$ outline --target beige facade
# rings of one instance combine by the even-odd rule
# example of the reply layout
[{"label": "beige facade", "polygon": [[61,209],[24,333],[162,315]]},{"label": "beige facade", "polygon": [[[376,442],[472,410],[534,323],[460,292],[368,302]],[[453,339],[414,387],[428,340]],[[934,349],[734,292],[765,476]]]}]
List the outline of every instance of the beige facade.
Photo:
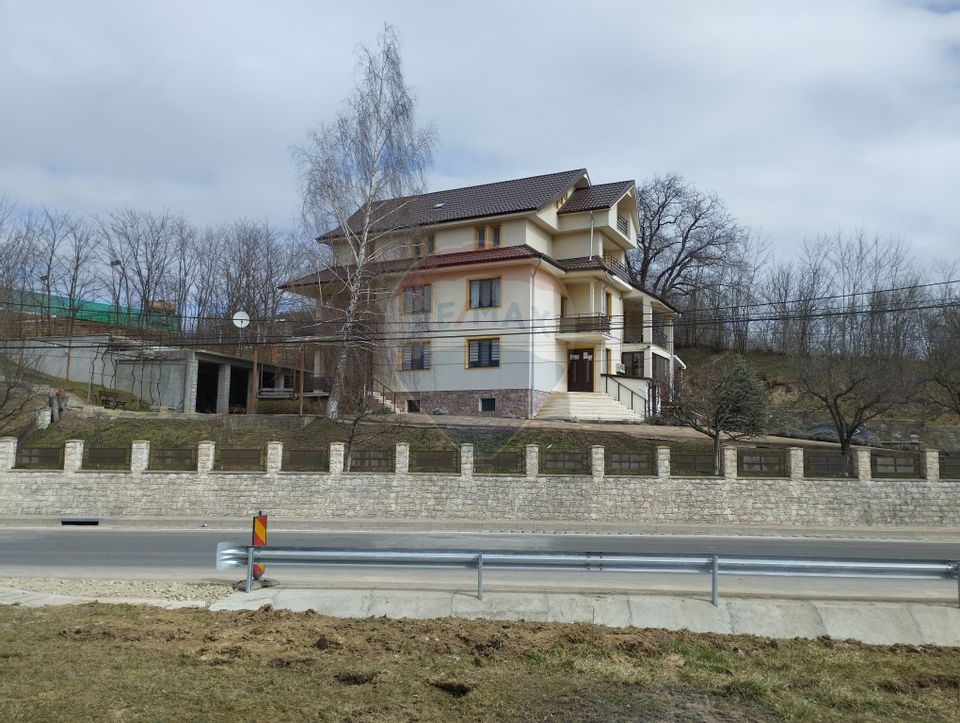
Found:
[{"label": "beige facade", "polygon": [[[600,392],[632,399],[631,408],[643,417],[655,413],[674,376],[672,323],[677,314],[669,305],[631,284],[624,254],[634,247],[638,222],[633,182],[592,187],[585,172],[534,209],[428,223],[379,235],[377,242],[378,261],[411,261],[404,269],[384,270],[397,294],[385,309],[384,324],[395,338],[378,349],[377,370],[380,382],[398,393],[406,409],[427,412],[444,407],[451,414],[534,416],[549,395],[559,392]],[[338,264],[349,262],[342,240],[328,240]],[[575,206],[585,194],[601,198],[582,211]],[[429,195],[434,207],[443,206],[443,192]]]}]

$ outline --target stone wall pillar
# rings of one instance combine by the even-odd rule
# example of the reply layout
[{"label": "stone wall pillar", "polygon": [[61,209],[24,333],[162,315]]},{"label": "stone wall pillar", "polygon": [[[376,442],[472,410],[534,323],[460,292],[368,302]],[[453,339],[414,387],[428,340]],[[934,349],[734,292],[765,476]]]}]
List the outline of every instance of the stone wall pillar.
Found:
[{"label": "stone wall pillar", "polygon": [[536,479],[539,472],[539,447],[536,445],[526,445],[525,452],[525,465],[526,477],[529,479]]},{"label": "stone wall pillar", "polygon": [[593,480],[596,482],[602,481],[605,474],[605,447],[601,445],[593,445],[591,449],[591,469]]},{"label": "stone wall pillar", "polygon": [[671,451],[669,446],[657,446],[655,460],[657,477],[663,479],[669,478],[671,474]]},{"label": "stone wall pillar", "polygon": [[726,445],[721,448],[722,460],[722,468],[723,477],[728,480],[735,480],[737,477],[738,448],[733,445]]},{"label": "stone wall pillar", "polygon": [[203,475],[213,470],[215,459],[215,442],[211,441],[200,441],[198,445],[197,460],[198,472]]},{"label": "stone wall pillar", "polygon": [[859,480],[869,480],[872,478],[871,459],[871,451],[868,449],[857,449],[855,452],[855,471]]},{"label": "stone wall pillar", "polygon": [[797,447],[791,447],[789,450],[789,474],[791,479],[797,481],[804,479],[804,452],[803,448]]},{"label": "stone wall pillar", "polygon": [[396,443],[395,460],[395,470],[396,474],[407,474],[409,471],[409,443],[403,442]]},{"label": "stone wall pillar", "polygon": [[461,477],[466,480],[472,479],[474,475],[474,448],[473,444],[465,443],[460,446],[460,465]]},{"label": "stone wall pillar", "polygon": [[341,442],[331,442],[329,448],[329,472],[331,475],[338,476],[342,474],[344,466],[345,452],[345,444]]},{"label": "stone wall pillar", "polygon": [[231,365],[228,363],[223,363],[218,366],[218,381],[216,411],[219,414],[225,414],[229,413],[229,395],[231,375]]},{"label": "stone wall pillar", "polygon": [[925,465],[925,479],[937,482],[940,478],[940,454],[939,450],[932,450],[928,449],[923,452]]},{"label": "stone wall pillar", "polygon": [[36,414],[36,426],[38,430],[42,430],[46,429],[50,426],[52,417],[52,409],[48,406],[38,410]]},{"label": "stone wall pillar", "polygon": [[280,470],[282,465],[283,445],[283,441],[271,441],[267,443],[266,458],[266,473],[269,475],[276,475]]},{"label": "stone wall pillar", "polygon": [[17,445],[18,440],[14,437],[0,437],[0,471],[13,469],[16,463]]},{"label": "stone wall pillar", "polygon": [[84,440],[66,440],[64,451],[64,469],[65,473],[74,473],[80,470],[82,466],[84,446]]},{"label": "stone wall pillar", "polygon": [[148,440],[136,440],[131,443],[130,469],[132,474],[140,474],[147,470],[149,465],[150,443]]}]

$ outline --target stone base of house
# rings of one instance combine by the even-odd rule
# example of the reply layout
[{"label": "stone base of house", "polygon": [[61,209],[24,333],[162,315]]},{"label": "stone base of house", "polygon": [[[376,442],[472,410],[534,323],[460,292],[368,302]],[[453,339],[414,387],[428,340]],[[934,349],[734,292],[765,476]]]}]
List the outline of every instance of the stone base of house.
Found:
[{"label": "stone base of house", "polygon": [[[419,392],[403,392],[397,394],[397,403],[401,410],[430,414],[437,410],[444,409],[449,415],[466,416],[526,418],[530,416],[531,389],[493,389],[489,390],[449,391],[435,390]],[[532,390],[534,416],[544,403],[549,393],[537,390]],[[492,400],[493,410],[484,410],[483,400]]]}]

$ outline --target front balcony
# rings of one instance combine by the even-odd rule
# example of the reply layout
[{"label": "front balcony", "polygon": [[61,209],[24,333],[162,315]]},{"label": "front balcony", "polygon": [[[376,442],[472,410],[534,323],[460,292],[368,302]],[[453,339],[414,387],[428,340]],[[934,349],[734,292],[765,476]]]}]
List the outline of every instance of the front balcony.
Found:
[{"label": "front balcony", "polygon": [[611,319],[604,314],[582,314],[562,317],[558,319],[558,338],[570,341],[601,341],[611,335]]}]

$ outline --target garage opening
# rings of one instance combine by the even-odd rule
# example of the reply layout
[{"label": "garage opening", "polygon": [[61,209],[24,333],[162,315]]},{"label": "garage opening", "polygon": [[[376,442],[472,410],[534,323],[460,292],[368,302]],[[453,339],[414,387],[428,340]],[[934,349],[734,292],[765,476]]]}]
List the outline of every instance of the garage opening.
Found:
[{"label": "garage opening", "polygon": [[249,382],[250,370],[233,366],[231,366],[230,384],[229,391],[229,412],[232,414],[245,414],[248,398]]},{"label": "garage opening", "polygon": [[202,413],[216,413],[217,409],[218,375],[218,364],[206,362],[198,362],[197,380],[196,411]]}]

